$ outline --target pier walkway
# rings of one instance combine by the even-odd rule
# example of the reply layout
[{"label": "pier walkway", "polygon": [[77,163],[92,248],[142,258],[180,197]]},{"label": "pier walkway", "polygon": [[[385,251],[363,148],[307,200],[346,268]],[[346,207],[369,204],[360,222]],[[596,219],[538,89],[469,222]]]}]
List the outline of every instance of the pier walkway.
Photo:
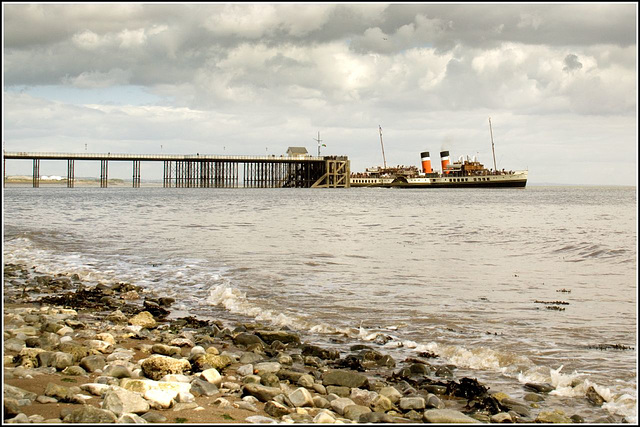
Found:
[{"label": "pier walkway", "polygon": [[141,162],[164,162],[163,187],[182,187],[186,188],[199,187],[228,188],[246,187],[255,188],[348,188],[350,184],[350,162],[346,156],[324,156],[320,157],[302,156],[291,157],[287,156],[227,156],[203,154],[177,155],[165,154],[72,153],[34,152],[3,152],[4,180],[6,184],[6,160],[19,159],[33,161],[33,187],[40,187],[40,161],[45,160],[67,160],[67,187],[74,188],[75,176],[75,161],[100,161],[100,187],[106,188],[108,183],[108,165],[110,161],[132,161],[132,184],[134,188],[140,187],[141,169]]}]

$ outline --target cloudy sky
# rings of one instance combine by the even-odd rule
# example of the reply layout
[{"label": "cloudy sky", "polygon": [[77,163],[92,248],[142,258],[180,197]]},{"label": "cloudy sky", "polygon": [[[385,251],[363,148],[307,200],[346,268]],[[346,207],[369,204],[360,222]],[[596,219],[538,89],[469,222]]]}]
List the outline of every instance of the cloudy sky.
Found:
[{"label": "cloudy sky", "polygon": [[[430,151],[433,165],[439,164],[439,151],[450,150],[452,158],[475,154],[487,167],[493,164],[488,120],[491,116],[498,169],[529,169],[529,183],[633,185],[637,184],[637,5],[633,3],[502,4],[264,3],[137,4],[133,3],[73,4],[3,4],[3,150],[10,151],[256,155],[284,154],[288,146],[303,146],[316,155],[318,131],[323,144],[321,155],[349,155],[352,172],[382,163],[378,125],[382,126],[387,164],[420,165],[420,152]],[[99,162],[76,162],[76,176],[99,176]],[[66,175],[66,162],[42,161],[40,173]],[[9,160],[6,174],[31,174],[31,162]],[[111,177],[131,177],[131,164],[110,165]],[[142,178],[161,178],[160,169],[142,164]]]}]

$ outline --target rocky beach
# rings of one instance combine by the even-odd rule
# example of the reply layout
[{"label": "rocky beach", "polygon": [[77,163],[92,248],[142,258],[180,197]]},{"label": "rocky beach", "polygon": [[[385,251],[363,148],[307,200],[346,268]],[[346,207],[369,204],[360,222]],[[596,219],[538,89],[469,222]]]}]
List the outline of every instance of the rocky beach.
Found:
[{"label": "rocky beach", "polygon": [[[517,399],[479,383],[475,378],[456,376],[456,367],[440,360],[437,354],[426,352],[404,360],[396,360],[372,343],[368,345],[354,343],[339,349],[323,347],[286,328],[278,329],[254,322],[232,324],[224,319],[206,320],[190,316],[178,317],[170,315],[173,300],[131,283],[101,283],[89,286],[76,275],[47,275],[27,265],[4,264],[3,289],[3,381],[4,423],[407,423],[619,423],[627,421],[603,411],[601,418],[585,420],[581,415],[545,404],[546,395],[554,390],[551,384],[526,383],[523,399]],[[601,406],[605,400],[592,388],[586,395],[592,405]]]}]

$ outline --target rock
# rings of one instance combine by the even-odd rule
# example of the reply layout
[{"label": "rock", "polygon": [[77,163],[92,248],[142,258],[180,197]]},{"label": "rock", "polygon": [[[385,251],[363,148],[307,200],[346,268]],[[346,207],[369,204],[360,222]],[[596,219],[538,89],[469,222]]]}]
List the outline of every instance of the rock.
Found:
[{"label": "rock", "polygon": [[395,387],[391,386],[387,386],[382,388],[378,391],[379,395],[381,395],[387,397],[390,401],[390,402],[394,404],[398,402],[402,397],[402,395]]},{"label": "rock", "polygon": [[355,404],[357,405],[352,405],[344,407],[343,416],[346,418],[358,422],[361,416],[368,413],[372,412],[370,408],[366,406]]},{"label": "rock", "polygon": [[102,408],[111,411],[117,416],[127,413],[133,413],[138,414],[147,412],[150,408],[149,403],[137,393],[129,391],[120,387],[113,387],[105,393],[102,404]]},{"label": "rock", "polygon": [[586,393],[586,397],[593,405],[597,406],[601,406],[605,401],[603,397],[597,393],[597,392],[593,386],[591,386],[587,389]]},{"label": "rock", "polygon": [[285,344],[293,343],[294,344],[300,344],[300,339],[298,335],[292,332],[288,331],[274,331],[260,330],[256,330],[255,335],[262,339],[265,343],[270,344],[277,340]]},{"label": "rock", "polygon": [[316,424],[331,424],[336,423],[336,419],[333,416],[326,412],[319,412],[313,419],[313,423]]},{"label": "rock", "polygon": [[6,423],[29,423],[31,422],[27,415],[23,413],[19,413],[18,415],[13,418],[6,420]]},{"label": "rock", "polygon": [[523,398],[525,401],[532,402],[540,402],[545,400],[544,397],[536,393],[526,393]]},{"label": "rock", "polygon": [[105,384],[93,383],[86,383],[81,385],[80,386],[81,390],[85,391],[95,396],[103,396],[107,391],[110,387],[109,386]]},{"label": "rock", "polygon": [[70,366],[62,370],[62,374],[72,376],[82,376],[87,374],[87,373],[84,369],[79,366]]},{"label": "rock", "polygon": [[133,317],[129,319],[128,323],[135,326],[140,326],[143,328],[147,328],[149,329],[157,327],[157,323],[153,317],[152,314],[147,311],[144,311],[139,313]]},{"label": "rock", "polygon": [[388,397],[382,395],[378,395],[372,402],[371,406],[374,412],[386,412],[393,409],[394,405]]},{"label": "rock", "polygon": [[445,409],[447,407],[446,406],[443,401],[439,399],[436,395],[429,393],[426,398],[425,401],[425,408]]},{"label": "rock", "polygon": [[343,415],[344,413],[345,408],[351,405],[355,405],[355,404],[351,399],[344,397],[343,397],[332,400],[330,403],[332,410],[340,415]]},{"label": "rock", "polygon": [[84,368],[88,372],[94,372],[100,369],[100,370],[106,365],[106,361],[103,355],[93,355],[87,356],[82,358],[80,362],[80,367]]},{"label": "rock", "polygon": [[153,344],[151,350],[152,353],[157,354],[169,356],[180,356],[181,352],[181,348],[176,346],[171,346],[163,344]]},{"label": "rock", "polygon": [[244,352],[241,357],[240,356],[239,362],[243,364],[251,364],[262,361],[265,357],[263,355],[251,352]]},{"label": "rock", "polygon": [[313,402],[315,407],[318,408],[322,408],[326,409],[331,407],[330,403],[328,400],[321,396],[313,396]]},{"label": "rock", "polygon": [[290,413],[290,410],[285,406],[272,400],[266,403],[264,407],[264,411],[269,415],[276,418],[281,418],[281,417]]},{"label": "rock", "polygon": [[540,384],[532,383],[526,383],[524,386],[525,389],[533,391],[539,393],[548,393],[554,390],[554,388],[552,385],[545,383]]},{"label": "rock", "polygon": [[18,401],[25,399],[32,401],[36,399],[38,396],[37,394],[5,383],[3,386],[3,396],[6,400],[7,398],[11,399]]},{"label": "rock", "polygon": [[243,376],[252,375],[254,371],[254,368],[252,364],[246,364],[237,368],[236,373],[241,376]]},{"label": "rock", "polygon": [[210,368],[203,371],[202,371],[200,375],[202,379],[206,380],[206,381],[219,387],[221,385],[222,381],[222,377],[218,370],[214,368]]},{"label": "rock", "polygon": [[435,375],[439,377],[444,377],[449,378],[453,377],[453,372],[448,367],[444,366],[441,366],[436,369]]},{"label": "rock", "polygon": [[103,375],[121,379],[122,378],[131,378],[132,374],[130,370],[126,367],[121,365],[107,365],[103,370]]},{"label": "rock", "polygon": [[4,419],[11,418],[15,417],[16,416],[21,413],[21,411],[17,400],[16,399],[8,398],[9,399],[4,399]]},{"label": "rock", "polygon": [[52,397],[62,402],[69,402],[73,400],[73,393],[66,387],[52,383],[48,383],[45,389],[44,395],[47,396]]},{"label": "rock", "polygon": [[243,396],[248,395],[253,396],[257,398],[262,402],[267,402],[271,400],[276,396],[282,393],[281,388],[269,387],[258,384],[245,384],[243,388]]},{"label": "rock", "polygon": [[167,420],[167,418],[161,414],[157,412],[152,411],[142,415],[141,418],[145,419],[148,423],[165,423]]},{"label": "rock", "polygon": [[196,396],[211,396],[218,393],[219,391],[218,387],[214,384],[210,383],[207,381],[201,379],[195,378],[191,383],[190,392]]},{"label": "rock", "polygon": [[80,408],[74,409],[70,414],[64,417],[63,422],[68,423],[96,424],[99,423],[115,423],[117,419],[116,415],[107,410],[97,408],[90,405],[84,405]]},{"label": "rock", "polygon": [[322,375],[323,386],[332,385],[343,386],[351,388],[359,388],[368,389],[369,385],[368,378],[361,374],[355,372],[344,370],[330,370]]},{"label": "rock", "polygon": [[263,363],[258,363],[254,365],[254,373],[262,376],[262,374],[272,373],[274,374],[280,371],[281,367],[280,363],[274,362],[261,362]]},{"label": "rock", "polygon": [[216,355],[208,353],[206,354],[197,356],[193,361],[192,366],[196,372],[205,370],[210,368],[214,368],[220,371],[231,364],[232,360],[229,356],[225,355]]},{"label": "rock", "polygon": [[117,419],[116,423],[136,424],[140,424],[147,423],[149,422],[145,419],[135,414],[123,414]]},{"label": "rock", "polygon": [[432,409],[424,411],[423,418],[425,422],[432,423],[446,424],[449,423],[479,423],[481,422],[466,415],[461,412],[455,410],[447,409]]},{"label": "rock", "polygon": [[255,335],[250,333],[242,332],[235,336],[233,340],[236,345],[245,346],[249,346],[253,344],[258,344],[264,346],[266,345],[264,341],[259,337]]},{"label": "rock", "polygon": [[254,416],[246,417],[245,421],[252,423],[260,424],[267,423],[277,423],[277,421],[271,418],[257,415]]},{"label": "rock", "polygon": [[562,424],[567,424],[572,422],[571,418],[566,416],[563,411],[557,409],[553,411],[541,411],[536,418],[535,421],[536,423],[557,424],[555,423]]},{"label": "rock", "polygon": [[114,323],[119,324],[124,324],[128,322],[127,318],[120,310],[116,310],[108,315],[105,319]]},{"label": "rock", "polygon": [[174,398],[178,394],[170,391],[154,388],[148,390],[144,392],[143,396],[148,402],[150,407],[156,409],[167,409],[171,407],[174,403]]},{"label": "rock", "polygon": [[395,419],[388,414],[380,412],[368,412],[370,413],[365,413],[360,416],[358,423],[393,423]]},{"label": "rock", "polygon": [[144,360],[141,365],[143,372],[145,376],[154,380],[158,380],[168,374],[181,374],[191,369],[191,365],[186,359],[176,359],[165,356],[155,355],[157,356],[152,356]]},{"label": "rock", "polygon": [[280,382],[278,377],[275,374],[271,373],[265,373],[267,374],[263,374],[259,375],[261,379],[261,384],[262,384],[269,387],[279,387]]},{"label": "rock", "polygon": [[425,399],[422,397],[402,397],[399,402],[399,406],[402,410],[406,411],[413,410],[420,410],[425,409],[426,405],[425,404]]},{"label": "rock", "polygon": [[313,400],[311,393],[305,388],[301,387],[291,393],[287,395],[287,397],[293,406],[298,407],[314,407]]},{"label": "rock", "polygon": [[305,344],[301,347],[302,349],[301,355],[305,356],[309,355],[312,356],[317,357],[321,359],[328,360],[335,360],[340,358],[340,352],[334,349],[325,349],[318,346]]},{"label": "rock", "polygon": [[339,397],[350,397],[351,393],[351,388],[342,386],[327,386],[326,389],[328,394],[334,394],[338,396]]},{"label": "rock", "polygon": [[513,423],[513,419],[509,413],[501,412],[496,414],[495,414],[490,417],[490,422],[493,423]]}]

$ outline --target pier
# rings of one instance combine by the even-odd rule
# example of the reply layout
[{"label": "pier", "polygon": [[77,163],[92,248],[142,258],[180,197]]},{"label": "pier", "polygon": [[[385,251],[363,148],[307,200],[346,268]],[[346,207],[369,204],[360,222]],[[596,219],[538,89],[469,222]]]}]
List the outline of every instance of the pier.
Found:
[{"label": "pier", "polygon": [[141,167],[143,162],[163,162],[163,187],[200,188],[350,188],[350,162],[346,156],[256,156],[184,155],[144,154],[53,153],[37,152],[3,152],[4,182],[6,186],[6,161],[14,159],[29,160],[33,162],[32,184],[34,188],[40,187],[40,161],[45,160],[67,161],[67,187],[73,188],[75,181],[75,161],[91,161],[100,162],[100,188],[108,187],[108,171],[109,161],[132,162],[132,186],[139,189],[141,180]]}]

